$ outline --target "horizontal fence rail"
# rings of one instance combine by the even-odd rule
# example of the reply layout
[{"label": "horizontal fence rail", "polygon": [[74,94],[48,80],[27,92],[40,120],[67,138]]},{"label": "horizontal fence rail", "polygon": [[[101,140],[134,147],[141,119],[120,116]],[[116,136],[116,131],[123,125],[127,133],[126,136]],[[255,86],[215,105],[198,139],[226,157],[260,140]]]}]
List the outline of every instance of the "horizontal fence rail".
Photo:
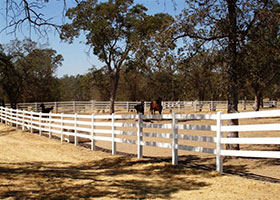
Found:
[{"label": "horizontal fence rail", "polygon": [[[53,102],[45,102],[23,103],[17,103],[17,109],[22,109],[31,111],[36,111],[36,112],[40,111],[40,104],[43,103],[47,107],[54,107],[53,112],[69,112],[73,113],[92,112],[107,112],[110,108],[110,101],[98,101],[93,100],[89,101],[75,101]],[[227,110],[227,101],[162,101],[163,110],[172,112],[177,111],[175,112],[188,111],[218,111]],[[123,101],[116,101],[114,105],[115,107],[115,111],[123,111],[128,112],[134,110],[134,106],[141,102],[133,101],[129,102]],[[250,101],[240,100],[238,106],[239,110],[246,110],[253,108],[255,101]],[[277,107],[278,104],[277,101],[267,101],[263,103],[263,108],[268,108]],[[149,112],[150,106],[150,102],[145,100],[144,104],[144,108],[145,112]]]},{"label": "horizontal fence rail", "polygon": [[[112,155],[116,153],[117,143],[131,144],[136,145],[138,159],[143,156],[143,146],[149,146],[154,147],[167,148],[171,150],[173,164],[178,164],[178,150],[185,151],[189,151],[216,155],[216,163],[217,169],[221,174],[223,170],[222,156],[228,156],[271,158],[280,158],[280,151],[257,151],[239,150],[239,151],[223,149],[223,145],[230,144],[266,144],[280,145],[280,137],[251,137],[229,138],[223,137],[223,133],[239,131],[241,132],[280,131],[280,124],[276,123],[270,124],[254,124],[233,126],[223,123],[230,119],[259,118],[269,117],[270,118],[280,117],[280,110],[226,114],[219,112],[215,114],[177,114],[177,113],[157,115],[123,115],[115,114],[109,115],[85,114],[45,113],[0,107],[0,118],[1,122],[19,129],[28,131],[42,135],[46,135],[50,138],[55,137],[59,137],[62,142],[73,142],[75,146],[82,142],[89,143],[93,151],[97,141],[111,142]],[[208,136],[203,134],[199,135],[195,135],[196,132],[208,133]],[[205,124],[190,124],[198,121]],[[198,142],[192,146],[192,142]]]}]

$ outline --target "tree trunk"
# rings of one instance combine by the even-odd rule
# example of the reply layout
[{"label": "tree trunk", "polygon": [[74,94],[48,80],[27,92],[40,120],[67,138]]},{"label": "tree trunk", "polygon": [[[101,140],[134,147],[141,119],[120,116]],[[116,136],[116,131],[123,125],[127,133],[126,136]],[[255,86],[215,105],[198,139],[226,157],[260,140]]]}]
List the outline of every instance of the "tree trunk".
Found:
[{"label": "tree trunk", "polygon": [[116,96],[117,90],[119,79],[119,74],[117,71],[116,74],[112,75],[111,76],[111,84],[110,99],[110,114],[114,113],[115,112],[114,105],[115,100]]},{"label": "tree trunk", "polygon": [[258,91],[255,95],[255,102],[253,108],[255,111],[259,111],[261,104],[261,96]]},{"label": "tree trunk", "polygon": [[[236,10],[236,0],[227,0],[228,10],[228,14],[230,22],[229,33],[229,42],[228,46],[229,60],[227,71],[228,81],[228,87],[227,91],[228,99],[228,113],[231,113],[238,112],[238,84],[237,77],[238,73],[237,64],[237,22],[236,17],[237,19]],[[226,149],[238,150],[240,149],[239,144],[228,144]],[[232,132],[228,133],[227,137],[239,137],[239,133],[237,132]],[[239,124],[238,119],[233,119],[229,121],[230,126],[231,125],[237,125]]]},{"label": "tree trunk", "polygon": [[253,85],[255,97],[255,102],[253,108],[255,111],[259,111],[261,106],[262,106],[262,90],[259,84],[257,83]]},{"label": "tree trunk", "polygon": [[261,93],[260,102],[260,107],[263,108],[264,106],[263,95]]}]

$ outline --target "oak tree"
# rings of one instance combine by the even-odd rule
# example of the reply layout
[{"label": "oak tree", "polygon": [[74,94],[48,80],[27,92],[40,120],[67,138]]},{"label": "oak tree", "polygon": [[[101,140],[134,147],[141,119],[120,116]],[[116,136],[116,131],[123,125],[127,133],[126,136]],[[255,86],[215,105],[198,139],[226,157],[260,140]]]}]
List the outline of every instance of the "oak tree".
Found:
[{"label": "oak tree", "polygon": [[80,2],[75,8],[70,9],[66,12],[66,16],[70,19],[71,23],[63,25],[62,28],[61,39],[62,39],[71,43],[75,37],[79,36],[81,32],[85,34],[86,38],[86,44],[92,47],[93,52],[101,61],[105,63],[110,81],[110,113],[114,113],[114,103],[116,96],[120,75],[120,71],[127,61],[132,58],[140,47],[142,41],[147,40],[156,32],[168,23],[170,17],[163,14],[152,16],[146,14],[147,9],[141,4],[134,5],[132,0],[109,0],[108,2],[100,3],[97,1],[88,0]]}]

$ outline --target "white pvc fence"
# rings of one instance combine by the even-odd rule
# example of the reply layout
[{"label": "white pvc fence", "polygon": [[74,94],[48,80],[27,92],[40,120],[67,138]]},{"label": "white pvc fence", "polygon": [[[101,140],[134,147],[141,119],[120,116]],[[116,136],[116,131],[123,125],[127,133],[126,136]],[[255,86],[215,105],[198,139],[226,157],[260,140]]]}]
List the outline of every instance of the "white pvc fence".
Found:
[{"label": "white pvc fence", "polygon": [[[202,111],[202,110],[206,111],[227,110],[227,101],[162,101],[163,110],[180,112],[183,111]],[[108,111],[110,108],[110,101],[97,101],[91,100],[93,101],[76,101],[54,102],[43,102],[46,106],[54,106],[54,112],[70,112],[72,113],[81,112]],[[134,106],[141,102],[137,102],[115,101],[115,111],[129,111],[134,110]],[[20,109],[38,111],[40,110],[40,105],[42,102],[36,102],[32,103],[18,103],[17,107]],[[240,110],[250,110],[254,105],[254,101],[248,101],[240,100],[238,106]],[[277,107],[277,101],[265,101],[263,107],[267,108],[272,107]],[[144,101],[145,112],[149,111],[150,101]]]},{"label": "white pvc fence", "polygon": [[[44,134],[48,134],[49,138],[55,135],[61,137],[61,142],[65,141],[72,142],[76,145],[80,142],[89,142],[91,145],[91,149],[94,149],[96,141],[106,141],[111,143],[112,154],[116,154],[116,147],[117,143],[136,144],[138,158],[143,157],[143,147],[146,146],[158,147],[171,149],[172,159],[173,164],[178,164],[178,150],[215,154],[217,170],[222,174],[222,156],[228,156],[253,157],[268,158],[280,158],[280,151],[243,151],[225,150],[222,148],[223,144],[276,144],[280,145],[280,137],[242,138],[224,138],[222,132],[243,131],[280,131],[280,124],[260,124],[232,126],[223,125],[223,121],[231,119],[257,118],[274,117],[280,117],[280,110],[226,114],[219,113],[210,115],[182,114],[173,113],[169,115],[96,115],[64,114],[62,113],[58,114],[52,113],[46,114],[21,110],[16,110],[0,107],[0,118],[1,122],[11,126],[15,126],[24,130],[28,130],[32,133]],[[194,124],[188,124],[187,122],[193,120],[206,120],[210,121],[212,125]],[[212,145],[212,147],[205,147],[205,145],[197,146],[186,145],[186,141],[193,141]],[[193,134],[195,131],[204,132],[211,132],[213,136],[201,136]],[[150,138],[164,139],[164,142],[156,141]],[[150,123],[151,118],[154,123]]]}]

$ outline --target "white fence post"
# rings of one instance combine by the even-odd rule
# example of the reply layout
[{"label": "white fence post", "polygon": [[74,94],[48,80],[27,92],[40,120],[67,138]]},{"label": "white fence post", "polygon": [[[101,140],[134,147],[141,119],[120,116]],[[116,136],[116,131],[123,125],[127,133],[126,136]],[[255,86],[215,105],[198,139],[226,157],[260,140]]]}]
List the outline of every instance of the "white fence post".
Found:
[{"label": "white fence post", "polygon": [[196,113],[197,109],[197,101],[194,101],[193,104],[194,110]]},{"label": "white fence post", "polygon": [[34,104],[34,111],[37,112],[38,110],[38,103],[36,101]]},{"label": "white fence post", "polygon": [[42,133],[42,112],[40,112],[39,115],[39,134],[41,137]]},{"label": "white fence post", "polygon": [[141,145],[143,138],[142,133],[143,135],[143,130],[142,126],[143,122],[142,115],[143,114],[139,113],[138,116],[137,132],[137,157],[138,159],[143,157],[143,146]]},{"label": "white fence post", "polygon": [[5,107],[3,107],[2,110],[2,123],[6,124],[5,123]]},{"label": "white fence post", "polygon": [[76,113],[76,103],[77,102],[73,101],[73,112]]},{"label": "white fence post", "polygon": [[33,112],[31,111],[30,117],[31,125],[30,130],[32,134],[33,132]]},{"label": "white fence post", "polygon": [[56,114],[58,111],[57,102],[54,102],[54,108]]},{"label": "white fence post", "polygon": [[8,125],[8,114],[7,114],[9,110],[8,109],[7,107],[5,110],[5,117],[6,121],[5,119],[5,124]]},{"label": "white fence post", "polygon": [[114,114],[113,112],[111,116],[112,118],[112,154],[113,156],[116,152],[116,148],[115,135],[115,128],[114,124],[115,120],[114,118]]},{"label": "white fence post", "polygon": [[94,133],[94,114],[92,114],[91,121],[91,150],[94,150],[95,148]]},{"label": "white fence post", "polygon": [[129,102],[127,102],[127,112],[129,112]]},{"label": "white fence post", "polygon": [[64,117],[62,116],[65,114],[61,113],[61,143],[65,142],[64,141],[63,127],[64,125],[63,121]]},{"label": "white fence post", "polygon": [[221,154],[222,145],[221,144],[221,135],[222,137],[221,130],[221,124],[222,126],[221,119],[221,114],[222,114],[221,112],[217,112],[217,119],[216,126],[217,124],[216,139],[216,169],[219,173],[223,173],[223,162]]},{"label": "white fence post", "polygon": [[147,104],[149,103],[145,102],[144,103],[144,113],[147,109],[148,111],[148,107]]},{"label": "white fence post", "polygon": [[3,122],[2,117],[2,107],[0,107],[0,118],[1,124]]},{"label": "white fence post", "polygon": [[95,106],[95,100],[91,100],[91,112],[94,112]]},{"label": "white fence post", "polygon": [[24,122],[25,118],[25,111],[23,111],[22,114],[23,115],[22,120],[22,131],[24,131],[25,120]]},{"label": "white fence post", "polygon": [[75,113],[74,120],[74,132],[75,136],[74,137],[74,143],[76,147],[78,143],[77,132],[77,113]]},{"label": "white fence post", "polygon": [[177,126],[176,113],[174,113],[176,112],[172,113],[172,163],[173,165],[177,165],[178,163],[178,137],[177,139],[178,130],[176,126]]},{"label": "white fence post", "polygon": [[16,129],[18,129],[18,117],[19,119],[18,114],[18,109],[16,109]]},{"label": "white fence post", "polygon": [[53,137],[52,136],[51,131],[51,111],[49,114],[49,138]]}]

